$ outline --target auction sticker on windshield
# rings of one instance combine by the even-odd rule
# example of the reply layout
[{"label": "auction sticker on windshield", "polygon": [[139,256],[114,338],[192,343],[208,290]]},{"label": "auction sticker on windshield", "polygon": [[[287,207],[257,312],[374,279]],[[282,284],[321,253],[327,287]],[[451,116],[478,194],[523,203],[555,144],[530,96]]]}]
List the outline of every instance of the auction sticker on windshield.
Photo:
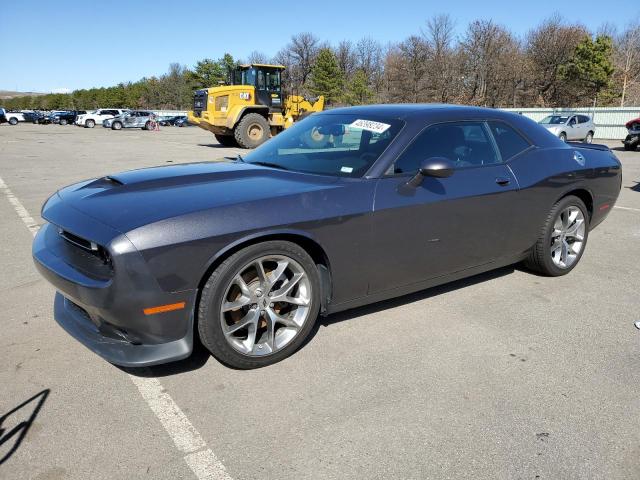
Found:
[{"label": "auction sticker on windshield", "polygon": [[375,133],[382,133],[387,130],[391,126],[388,124],[374,121],[359,119],[351,123],[350,127],[355,128],[371,131]]}]

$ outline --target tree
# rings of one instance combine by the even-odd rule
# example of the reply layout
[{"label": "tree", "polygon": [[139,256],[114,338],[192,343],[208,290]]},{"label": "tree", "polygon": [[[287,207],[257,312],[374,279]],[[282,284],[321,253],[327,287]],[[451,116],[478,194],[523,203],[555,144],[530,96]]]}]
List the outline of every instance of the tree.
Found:
[{"label": "tree", "polygon": [[351,77],[356,69],[357,59],[352,42],[346,40],[342,40],[335,49],[335,53],[338,64],[344,78],[346,79]]},{"label": "tree", "polygon": [[343,84],[343,76],[334,53],[330,48],[324,48],[319,51],[316,60],[311,72],[310,77],[311,82],[310,91],[316,95],[323,95],[326,102],[330,104],[335,101],[340,97]]},{"label": "tree", "polygon": [[343,99],[346,104],[353,105],[359,105],[371,103],[375,93],[369,88],[367,76],[363,70],[359,69],[354,73],[352,77],[347,83]]},{"label": "tree", "polygon": [[269,63],[269,57],[264,53],[259,51],[253,50],[249,55],[247,61],[251,64],[265,64]]},{"label": "tree", "polygon": [[581,25],[567,25],[558,15],[554,15],[527,34],[524,47],[528,66],[529,77],[528,81],[533,91],[534,102],[543,106],[567,105],[571,103],[571,90],[566,88],[559,74],[560,70],[572,57],[576,47],[587,32]]},{"label": "tree", "polygon": [[227,71],[223,62],[224,61],[216,61],[209,58],[206,58],[197,62],[193,71],[189,74],[190,80],[195,88],[206,88],[218,85],[220,81],[225,81],[227,77]]},{"label": "tree", "polygon": [[620,106],[624,107],[627,99],[629,90],[637,87],[640,82],[640,20],[630,24],[627,28],[621,35],[617,36],[614,47],[614,59],[617,72],[616,77],[619,83],[620,93]]},{"label": "tree", "polygon": [[611,37],[599,35],[594,42],[590,36],[585,36],[581,42],[577,45],[573,56],[560,70],[561,79],[562,78],[579,89],[582,89],[594,99],[594,105],[598,95],[603,89],[609,85],[614,69],[612,59],[613,45]]}]

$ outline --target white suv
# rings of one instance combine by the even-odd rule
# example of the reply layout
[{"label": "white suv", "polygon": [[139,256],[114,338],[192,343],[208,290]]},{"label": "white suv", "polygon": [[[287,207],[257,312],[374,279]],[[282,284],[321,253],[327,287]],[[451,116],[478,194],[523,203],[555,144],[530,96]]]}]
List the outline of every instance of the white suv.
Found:
[{"label": "white suv", "polygon": [[102,124],[103,121],[118,116],[129,110],[121,109],[98,109],[79,116],[76,118],[75,125],[82,126],[88,128],[93,128],[97,124]]}]

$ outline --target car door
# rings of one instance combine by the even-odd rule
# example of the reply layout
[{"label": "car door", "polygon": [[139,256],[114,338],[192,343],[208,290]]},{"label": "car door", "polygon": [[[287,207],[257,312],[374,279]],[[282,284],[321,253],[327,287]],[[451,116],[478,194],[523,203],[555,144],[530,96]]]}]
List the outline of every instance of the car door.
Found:
[{"label": "car door", "polygon": [[125,127],[128,128],[136,127],[137,125],[138,117],[137,119],[138,113],[138,112],[133,111],[135,112],[130,112],[130,114],[125,117]]},{"label": "car door", "polygon": [[567,129],[567,140],[575,140],[580,139],[580,128],[578,123],[578,119],[576,115],[572,115],[569,119],[567,123],[568,128]]},{"label": "car door", "polygon": [[[491,262],[506,255],[511,231],[512,200],[517,193],[517,183],[509,168],[502,162],[487,124],[481,121],[451,122],[433,125],[422,131],[397,159],[389,175],[380,179],[376,188],[372,227],[374,260],[376,264],[370,283],[370,293],[405,286]],[[430,157],[445,157],[457,164],[453,175],[447,178],[426,177],[417,188],[407,187],[407,181],[415,175],[421,162]]]}]

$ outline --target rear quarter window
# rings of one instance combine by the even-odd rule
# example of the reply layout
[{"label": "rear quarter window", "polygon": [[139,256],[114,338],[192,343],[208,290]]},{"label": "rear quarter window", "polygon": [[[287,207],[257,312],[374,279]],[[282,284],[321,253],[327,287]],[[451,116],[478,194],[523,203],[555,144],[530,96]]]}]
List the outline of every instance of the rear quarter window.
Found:
[{"label": "rear quarter window", "polygon": [[509,125],[502,122],[490,121],[488,123],[491,131],[494,137],[503,161],[507,161],[511,158],[529,148],[531,145],[525,138]]}]

